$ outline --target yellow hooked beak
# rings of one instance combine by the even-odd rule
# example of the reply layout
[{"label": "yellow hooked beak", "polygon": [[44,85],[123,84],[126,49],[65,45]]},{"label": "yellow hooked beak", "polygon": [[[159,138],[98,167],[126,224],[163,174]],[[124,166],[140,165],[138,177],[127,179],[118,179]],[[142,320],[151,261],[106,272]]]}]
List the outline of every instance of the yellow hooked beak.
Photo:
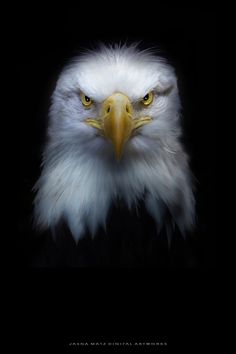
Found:
[{"label": "yellow hooked beak", "polygon": [[125,144],[131,136],[133,131],[139,127],[150,122],[152,118],[147,117],[136,119],[133,118],[133,108],[131,103],[128,97],[121,93],[115,93],[109,97],[103,102],[102,109],[102,117],[97,119],[86,119],[86,123],[91,126],[100,130],[103,135],[113,143],[115,155],[117,160],[120,160],[124,149]]}]

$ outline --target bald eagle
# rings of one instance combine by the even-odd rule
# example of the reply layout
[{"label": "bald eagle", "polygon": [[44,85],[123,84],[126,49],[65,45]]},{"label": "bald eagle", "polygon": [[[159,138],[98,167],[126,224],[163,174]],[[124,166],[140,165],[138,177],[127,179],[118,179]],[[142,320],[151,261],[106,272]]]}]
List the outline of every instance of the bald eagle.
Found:
[{"label": "bald eagle", "polygon": [[144,205],[146,210],[155,222],[157,235],[164,227],[169,237],[175,225],[183,235],[193,227],[195,215],[195,205],[192,178],[188,162],[188,156],[180,140],[181,134],[180,113],[181,107],[178,93],[177,80],[174,70],[164,59],[156,55],[150,50],[140,50],[136,45],[126,46],[102,46],[95,50],[84,53],[70,62],[63,70],[58,80],[52,97],[46,143],[43,154],[42,173],[35,186],[34,214],[36,227],[41,230],[50,229],[54,231],[62,218],[68,227],[76,243],[89,231],[91,237],[95,236],[99,227],[106,228],[109,211],[113,204],[120,200],[127,206],[127,210],[135,210],[141,201]]}]

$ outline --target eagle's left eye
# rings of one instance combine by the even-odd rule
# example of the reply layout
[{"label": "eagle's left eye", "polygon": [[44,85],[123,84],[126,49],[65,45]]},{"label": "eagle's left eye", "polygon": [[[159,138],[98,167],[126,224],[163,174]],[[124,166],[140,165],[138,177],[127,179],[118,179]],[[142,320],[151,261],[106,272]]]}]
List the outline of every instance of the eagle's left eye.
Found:
[{"label": "eagle's left eye", "polygon": [[88,108],[89,107],[91,106],[93,102],[92,103],[92,99],[84,94],[81,94],[81,100],[83,105]]},{"label": "eagle's left eye", "polygon": [[150,105],[153,101],[153,92],[150,92],[146,94],[143,98],[141,102],[146,106]]}]

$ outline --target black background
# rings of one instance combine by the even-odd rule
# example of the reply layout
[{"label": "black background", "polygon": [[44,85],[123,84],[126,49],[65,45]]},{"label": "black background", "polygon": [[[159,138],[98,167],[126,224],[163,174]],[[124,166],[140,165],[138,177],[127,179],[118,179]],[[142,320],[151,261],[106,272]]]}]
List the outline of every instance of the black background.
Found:
[{"label": "black background", "polygon": [[[32,5],[15,9],[17,20],[14,27],[14,36],[20,64],[17,68],[19,83],[18,94],[20,98],[19,126],[20,196],[17,240],[14,244],[14,263],[18,286],[23,286],[24,299],[16,323],[20,325],[24,315],[27,325],[21,339],[32,348],[46,344],[66,349],[68,341],[85,339],[130,340],[167,339],[171,353],[182,348],[198,347],[202,351],[206,338],[210,344],[209,322],[213,315],[214,305],[211,295],[214,282],[216,262],[215,207],[215,173],[216,153],[215,120],[217,103],[215,98],[216,88],[216,21],[214,9],[189,8],[165,6],[151,2],[136,4],[120,3],[96,4],[86,2],[75,5],[58,4],[53,6]],[[154,244],[159,260],[153,262],[154,252],[150,255],[151,262],[142,257],[140,266],[140,253],[132,262],[124,256],[102,263],[99,258],[89,264],[109,266],[105,268],[68,269],[67,266],[79,265],[74,262],[73,244],[62,243],[64,251],[59,261],[48,261],[55,258],[55,247],[44,234],[40,239],[31,230],[32,197],[31,189],[39,175],[40,153],[46,127],[49,99],[60,71],[65,63],[82,49],[93,46],[98,40],[108,43],[116,41],[142,41],[141,46],[156,46],[175,68],[178,77],[183,110],[184,143],[191,156],[191,168],[197,180],[197,229],[186,243],[179,240],[163,258]],[[34,269],[31,265],[60,266],[60,269]],[[67,250],[72,261],[65,259]],[[121,259],[123,268],[116,267]],[[88,251],[86,243],[83,249]]]}]

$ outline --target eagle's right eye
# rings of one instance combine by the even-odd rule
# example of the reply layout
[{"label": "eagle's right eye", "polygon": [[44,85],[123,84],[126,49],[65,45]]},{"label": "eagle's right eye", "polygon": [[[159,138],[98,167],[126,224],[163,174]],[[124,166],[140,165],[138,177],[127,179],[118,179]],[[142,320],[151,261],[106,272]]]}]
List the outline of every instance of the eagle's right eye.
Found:
[{"label": "eagle's right eye", "polygon": [[92,104],[93,103],[91,98],[85,95],[86,94],[81,94],[81,101],[83,105],[87,108],[89,108]]}]

